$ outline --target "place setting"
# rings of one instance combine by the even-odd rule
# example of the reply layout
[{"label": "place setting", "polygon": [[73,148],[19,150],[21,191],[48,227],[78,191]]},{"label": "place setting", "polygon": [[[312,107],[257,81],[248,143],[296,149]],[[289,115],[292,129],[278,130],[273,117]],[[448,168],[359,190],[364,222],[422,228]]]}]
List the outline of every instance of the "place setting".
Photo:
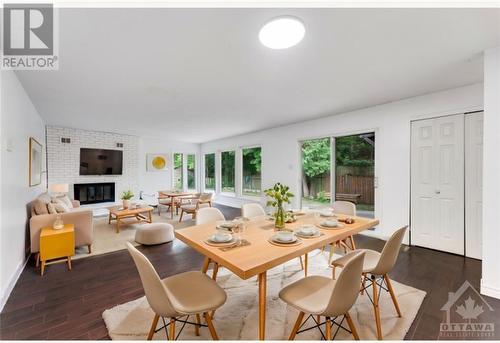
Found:
[{"label": "place setting", "polygon": [[341,229],[345,227],[344,224],[340,223],[339,219],[338,219],[334,217],[327,217],[329,218],[322,219],[317,225],[319,228],[328,230],[337,229]]},{"label": "place setting", "polygon": [[294,231],[295,233],[298,237],[307,239],[320,237],[320,236],[324,235],[317,227],[311,224],[304,224],[306,225],[301,225],[299,228]]},{"label": "place setting", "polygon": [[232,221],[220,221],[216,223],[216,229],[215,233],[208,237],[204,242],[205,244],[216,247],[220,248],[220,250],[225,251],[230,250],[234,248],[251,245],[248,240],[242,238],[246,225],[247,219],[245,218],[239,217]]},{"label": "place setting", "polygon": [[285,247],[290,246],[296,246],[301,244],[302,240],[296,235],[294,231],[284,230],[279,230],[273,235],[268,239],[269,243],[273,244],[273,245]]}]

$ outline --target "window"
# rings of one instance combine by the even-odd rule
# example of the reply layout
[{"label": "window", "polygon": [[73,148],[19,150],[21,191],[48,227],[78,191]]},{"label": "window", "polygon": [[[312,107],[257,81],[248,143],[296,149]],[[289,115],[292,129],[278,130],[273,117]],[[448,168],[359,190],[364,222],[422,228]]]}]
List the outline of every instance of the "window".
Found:
[{"label": "window", "polygon": [[313,208],[322,207],[330,203],[331,195],[331,179],[330,175],[331,165],[331,142],[330,138],[318,139],[303,141],[301,146],[302,154],[302,205]]},{"label": "window", "polygon": [[174,164],[173,178],[174,180],[174,188],[177,190],[183,190],[183,154],[181,153],[175,153],[173,154]]},{"label": "window", "polygon": [[187,157],[187,178],[188,190],[192,190],[196,189],[195,162],[195,155],[193,154],[188,154]]},{"label": "window", "polygon": [[242,194],[250,196],[261,196],[261,147],[256,147],[254,148],[250,148],[242,149],[242,167],[243,171],[242,176],[243,177],[242,184]]},{"label": "window", "polygon": [[221,192],[234,193],[235,191],[235,151],[227,151],[221,153]]},{"label": "window", "polygon": [[215,153],[210,153],[212,154],[205,154],[204,159],[205,157],[205,190],[211,190],[215,191]]}]

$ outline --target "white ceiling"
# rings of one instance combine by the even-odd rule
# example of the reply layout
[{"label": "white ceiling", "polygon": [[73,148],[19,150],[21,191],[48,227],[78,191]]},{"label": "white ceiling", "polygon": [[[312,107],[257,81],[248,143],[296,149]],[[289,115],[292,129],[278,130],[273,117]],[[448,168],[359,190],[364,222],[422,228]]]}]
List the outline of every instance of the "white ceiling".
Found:
[{"label": "white ceiling", "polygon": [[[482,58],[480,54],[485,48],[500,45],[500,10],[494,9],[135,9],[60,9],[59,70],[42,72],[25,71],[16,73],[47,124],[167,138],[191,142],[201,142],[327,115],[340,113],[404,98],[482,81]],[[271,18],[284,14],[300,17],[306,26],[306,36],[298,46],[283,50],[272,50],[260,45],[257,35],[262,25]]]}]

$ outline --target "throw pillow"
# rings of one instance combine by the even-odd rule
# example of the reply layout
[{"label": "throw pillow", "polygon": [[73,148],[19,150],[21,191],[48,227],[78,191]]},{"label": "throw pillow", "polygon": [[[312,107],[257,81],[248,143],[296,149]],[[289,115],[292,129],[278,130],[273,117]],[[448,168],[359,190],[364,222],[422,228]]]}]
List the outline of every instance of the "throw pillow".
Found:
[{"label": "throw pillow", "polygon": [[47,207],[49,214],[56,214],[58,213],[56,208],[55,204],[51,203],[49,203],[48,202]]},{"label": "throw pillow", "polygon": [[65,212],[69,212],[70,210],[65,201],[61,198],[53,198],[52,203],[54,204],[57,211],[59,213]]},{"label": "throw pillow", "polygon": [[47,204],[41,200],[39,199],[35,199],[32,204],[33,208],[36,215],[48,214]]},{"label": "throw pillow", "polygon": [[[71,201],[67,195],[62,195],[64,196],[60,196],[52,198],[52,200],[60,200],[70,209],[73,208],[73,205]],[[53,202],[55,201],[51,201]]]}]

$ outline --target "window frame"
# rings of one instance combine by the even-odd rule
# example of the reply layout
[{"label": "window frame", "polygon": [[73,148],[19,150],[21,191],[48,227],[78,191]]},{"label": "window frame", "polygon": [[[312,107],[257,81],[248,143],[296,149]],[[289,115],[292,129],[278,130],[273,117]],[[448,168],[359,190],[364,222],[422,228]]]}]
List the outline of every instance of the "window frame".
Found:
[{"label": "window frame", "polygon": [[[212,193],[217,193],[217,187],[218,183],[217,180],[217,154],[214,150],[214,152],[203,152],[202,155],[203,156],[202,163],[202,171],[203,173],[202,178],[203,192]],[[214,187],[215,188],[211,189],[206,188],[206,155],[214,155]]]},{"label": "window frame", "polygon": [[[238,150],[240,150],[236,148],[234,149],[221,150],[219,153],[219,164],[218,162],[219,170],[219,191],[218,193],[224,196],[234,197],[238,197],[238,193],[242,194],[239,190],[238,182],[238,178],[236,174],[238,169],[237,167],[238,159]],[[226,152],[234,152],[234,191],[232,192],[227,192],[223,191],[222,176],[222,154]],[[216,187],[217,189],[217,185],[216,183]]]},{"label": "window frame", "polygon": [[258,144],[260,145],[252,145],[244,146],[239,148],[240,154],[239,153],[240,159],[240,164],[239,162],[240,170],[239,176],[240,182],[239,193],[239,197],[243,199],[254,200],[259,199],[263,196],[262,177],[262,167],[263,163],[261,158],[261,173],[260,171],[261,181],[260,194],[258,195],[252,195],[244,194],[243,191],[243,186],[244,184],[243,179],[244,175],[243,164],[243,150],[249,149],[260,148],[261,154],[262,157],[262,145]]}]

